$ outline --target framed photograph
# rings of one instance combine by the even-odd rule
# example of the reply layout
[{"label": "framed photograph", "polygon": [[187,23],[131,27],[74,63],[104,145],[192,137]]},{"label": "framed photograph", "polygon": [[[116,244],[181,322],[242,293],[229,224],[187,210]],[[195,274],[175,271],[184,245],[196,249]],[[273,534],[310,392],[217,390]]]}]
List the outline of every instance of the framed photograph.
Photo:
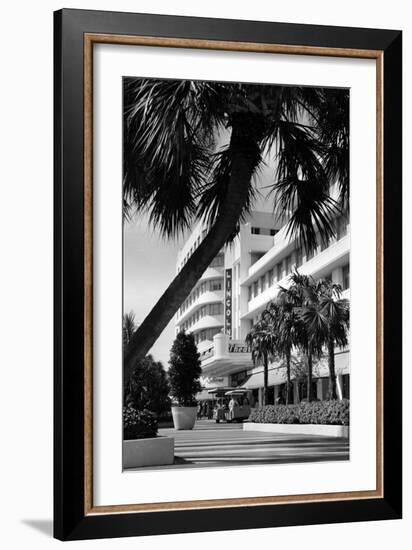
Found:
[{"label": "framed photograph", "polygon": [[64,540],[223,530],[401,518],[402,503],[401,276],[401,177],[402,33],[398,31],[63,9],[55,13],[55,475],[54,513],[55,537]]}]

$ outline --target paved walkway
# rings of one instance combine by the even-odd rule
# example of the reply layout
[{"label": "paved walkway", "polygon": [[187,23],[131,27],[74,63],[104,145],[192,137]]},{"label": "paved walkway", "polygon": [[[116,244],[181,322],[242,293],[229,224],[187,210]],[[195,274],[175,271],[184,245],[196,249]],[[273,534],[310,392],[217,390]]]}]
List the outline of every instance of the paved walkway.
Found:
[{"label": "paved walkway", "polygon": [[305,435],[293,435],[247,431],[243,431],[242,424],[217,424],[213,421],[201,420],[196,422],[194,430],[184,431],[177,431],[171,428],[159,429],[159,435],[169,435],[175,437],[175,464],[167,467],[220,466],[304,462],[332,461],[349,459],[349,443],[347,439]]}]

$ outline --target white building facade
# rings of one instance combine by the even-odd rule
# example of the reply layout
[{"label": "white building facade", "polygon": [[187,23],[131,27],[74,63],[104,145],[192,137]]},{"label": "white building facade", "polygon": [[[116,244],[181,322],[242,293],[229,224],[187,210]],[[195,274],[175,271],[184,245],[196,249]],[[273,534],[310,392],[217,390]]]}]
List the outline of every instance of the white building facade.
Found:
[{"label": "white building facade", "polygon": [[[232,244],[221,251],[206,270],[175,316],[176,332],[183,329],[193,333],[201,355],[202,367],[202,384],[204,388],[227,387],[243,387],[249,389],[252,403],[262,403],[263,367],[254,367],[250,354],[245,343],[245,337],[269,302],[275,299],[280,285],[287,286],[290,274],[296,268],[303,274],[309,274],[316,278],[329,278],[343,287],[343,297],[349,298],[349,256],[350,246],[349,225],[343,216],[336,217],[336,237],[329,242],[320,244],[312,254],[308,255],[287,234],[287,226],[275,227],[273,213],[255,211],[241,224],[239,233]],[[339,397],[349,397],[349,350],[336,350],[335,357]],[[274,403],[283,390],[286,379],[285,367],[281,361],[273,361],[269,367],[269,402]],[[327,395],[328,373],[326,356],[314,364],[314,393],[317,398],[324,399]],[[205,236],[206,230],[199,224],[179,253],[177,261],[177,271],[181,268]],[[306,377],[300,374],[302,370],[302,362],[299,357],[295,357],[293,370],[294,402],[298,402],[307,395]]]}]

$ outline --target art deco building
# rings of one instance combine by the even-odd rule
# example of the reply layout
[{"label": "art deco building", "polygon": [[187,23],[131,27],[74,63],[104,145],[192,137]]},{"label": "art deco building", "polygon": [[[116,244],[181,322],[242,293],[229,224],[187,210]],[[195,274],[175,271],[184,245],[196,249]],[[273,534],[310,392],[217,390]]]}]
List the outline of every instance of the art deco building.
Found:
[{"label": "art deco building", "polygon": [[[326,244],[320,244],[312,254],[308,255],[287,236],[285,227],[273,227],[273,214],[262,212],[254,212],[240,227],[239,234],[231,246],[227,246],[216,256],[176,315],[176,331],[184,329],[193,333],[201,355],[202,367],[202,382],[205,389],[220,386],[240,386],[250,389],[254,400],[261,402],[263,383],[263,367],[253,367],[250,353],[245,344],[245,337],[262,311],[277,295],[279,286],[287,286],[289,276],[295,267],[303,274],[309,274],[316,278],[329,278],[343,287],[343,297],[349,298],[349,226],[345,218],[341,216],[336,218],[336,237]],[[335,358],[339,397],[349,397],[349,351],[336,349]],[[269,401],[274,402],[286,379],[285,366],[280,361],[271,363],[269,369]],[[314,365],[314,391],[319,400],[327,396],[327,361],[326,356]],[[181,268],[201,241],[205,234],[204,228],[199,225],[178,254],[177,269]],[[302,359],[296,356],[293,361],[294,399],[296,403],[307,395],[306,377],[300,374],[302,367]]]}]

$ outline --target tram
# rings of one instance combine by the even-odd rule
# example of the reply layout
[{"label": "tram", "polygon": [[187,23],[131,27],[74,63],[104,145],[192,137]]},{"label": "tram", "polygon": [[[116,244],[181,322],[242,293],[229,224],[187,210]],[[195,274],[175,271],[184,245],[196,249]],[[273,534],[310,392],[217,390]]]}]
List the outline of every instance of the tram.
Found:
[{"label": "tram", "polygon": [[208,391],[208,393],[213,395],[213,397],[216,402],[213,412],[213,418],[216,423],[223,422],[231,423],[232,422],[241,422],[249,417],[251,409],[247,396],[248,390],[244,388],[227,388],[215,388]]}]

